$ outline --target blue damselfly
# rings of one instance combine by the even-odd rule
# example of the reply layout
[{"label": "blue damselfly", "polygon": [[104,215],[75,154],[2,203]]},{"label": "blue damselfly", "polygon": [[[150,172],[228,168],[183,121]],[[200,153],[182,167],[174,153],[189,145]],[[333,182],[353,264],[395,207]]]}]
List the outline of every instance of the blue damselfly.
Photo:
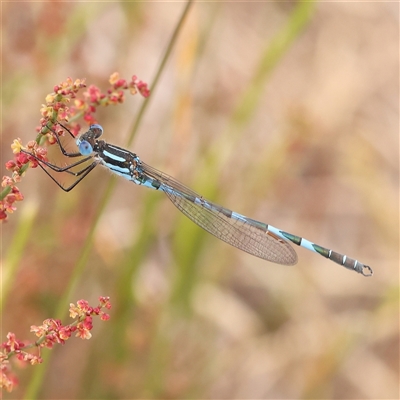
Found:
[{"label": "blue damselfly", "polygon": [[[374,273],[370,267],[344,255],[316,244],[308,240],[284,231],[267,224],[254,220],[225,208],[206,199],[170,176],[142,162],[137,155],[127,150],[99,139],[103,132],[103,128],[97,124],[92,124],[88,131],[79,136],[76,140],[79,152],[67,152],[62,144],[58,135],[51,129],[63,154],[68,157],[84,157],[63,168],[40,159],[33,154],[25,152],[37,160],[40,166],[60,188],[67,192],[71,190],[80,182],[98,165],[102,165],[114,173],[136,184],[164,192],[174,205],[184,214],[196,224],[218,238],[239,249],[265,260],[284,265],[294,265],[297,261],[297,255],[289,242],[298,245],[333,261],[348,269],[353,270],[365,276],[370,276]],[[77,178],[70,186],[63,186],[44,166],[56,172],[66,172]],[[75,172],[71,169],[78,166],[82,166],[81,170]],[[66,128],[60,124],[74,138],[73,134]]]}]

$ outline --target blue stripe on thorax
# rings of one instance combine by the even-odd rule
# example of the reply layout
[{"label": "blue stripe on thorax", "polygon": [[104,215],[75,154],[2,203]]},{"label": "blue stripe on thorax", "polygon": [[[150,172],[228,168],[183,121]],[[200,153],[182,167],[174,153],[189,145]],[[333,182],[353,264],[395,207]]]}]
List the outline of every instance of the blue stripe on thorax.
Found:
[{"label": "blue stripe on thorax", "polygon": [[103,155],[106,156],[106,157],[119,162],[125,162],[126,160],[126,158],[119,156],[114,153],[112,153],[106,150],[103,150]]}]

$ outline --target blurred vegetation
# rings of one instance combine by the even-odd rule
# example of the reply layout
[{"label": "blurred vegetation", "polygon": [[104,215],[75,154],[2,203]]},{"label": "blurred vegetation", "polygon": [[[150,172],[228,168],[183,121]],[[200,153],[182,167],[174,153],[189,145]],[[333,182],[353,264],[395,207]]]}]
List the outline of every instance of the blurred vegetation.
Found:
[{"label": "blurred vegetation", "polygon": [[[66,318],[69,303],[83,298],[96,303],[98,296],[111,296],[111,321],[96,324],[91,341],[70,340],[65,346],[44,352],[45,364],[18,370],[19,387],[5,398],[75,399],[160,398],[398,398],[399,337],[398,114],[398,9],[391,3],[193,3],[181,23],[186,4],[138,2],[91,3],[53,2],[45,3],[3,3],[2,164],[12,157],[10,145],[17,136],[25,142],[35,137],[42,103],[55,84],[70,76],[104,87],[113,71],[128,79],[134,73],[154,89],[149,101],[135,95],[120,106],[98,110],[106,141],[132,149],[147,163],[171,175],[208,198],[251,217],[305,237],[371,265],[376,274],[368,280],[300,248],[296,267],[284,267],[265,262],[219,242],[189,221],[162,195],[113,177],[100,166],[70,193],[64,193],[38,169],[30,171],[19,187],[26,198],[2,228],[2,342],[9,330],[22,339],[33,340],[28,327],[50,317]],[[51,159],[60,164],[67,162],[51,148]]]}]

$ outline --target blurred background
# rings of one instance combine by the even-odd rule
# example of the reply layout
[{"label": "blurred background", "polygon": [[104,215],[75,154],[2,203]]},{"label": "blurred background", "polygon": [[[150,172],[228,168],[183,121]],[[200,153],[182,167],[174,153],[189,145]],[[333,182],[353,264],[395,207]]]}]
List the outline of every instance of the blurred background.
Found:
[{"label": "blurred background", "polygon": [[[95,318],[91,341],[71,338],[65,345],[42,351],[47,363],[35,367],[14,365],[20,386],[4,398],[77,399],[191,398],[264,399],[328,398],[333,399],[399,399],[399,197],[399,66],[398,3],[273,3],[193,3],[157,85],[149,99],[130,95],[124,104],[99,110],[96,116],[105,129],[104,140],[124,147],[144,101],[150,102],[130,149],[147,163],[178,179],[206,197],[233,210],[355,258],[375,269],[373,278],[366,278],[298,247],[298,264],[292,268],[265,262],[222,243],[186,219],[163,194],[142,188],[122,179],[116,179],[110,197],[105,197],[112,178],[109,172],[99,166],[71,193],[64,193],[39,169],[30,169],[18,187],[26,198],[1,228],[4,295],[1,334],[13,331],[20,340],[35,340],[29,328],[65,309],[64,323],[68,323],[68,304],[82,298],[95,305],[99,296],[111,296],[111,319],[105,323]],[[109,76],[116,71],[127,80],[134,74],[151,85],[186,4],[182,2],[24,2],[2,3],[2,107],[1,168],[12,157],[11,142],[19,136],[24,143],[35,138],[44,97],[68,77],[81,78],[106,90]],[[49,157],[60,165],[66,162],[53,147]]]}]

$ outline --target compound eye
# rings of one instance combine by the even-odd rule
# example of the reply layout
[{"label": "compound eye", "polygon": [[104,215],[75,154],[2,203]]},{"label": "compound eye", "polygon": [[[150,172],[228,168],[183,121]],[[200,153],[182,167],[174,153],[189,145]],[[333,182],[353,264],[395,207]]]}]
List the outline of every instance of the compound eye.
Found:
[{"label": "compound eye", "polygon": [[90,131],[92,131],[95,139],[99,138],[103,133],[103,129],[101,125],[97,124],[92,124],[90,127]]},{"label": "compound eye", "polygon": [[93,149],[89,142],[88,142],[84,140],[78,143],[79,152],[84,156],[90,155],[93,151]]}]

